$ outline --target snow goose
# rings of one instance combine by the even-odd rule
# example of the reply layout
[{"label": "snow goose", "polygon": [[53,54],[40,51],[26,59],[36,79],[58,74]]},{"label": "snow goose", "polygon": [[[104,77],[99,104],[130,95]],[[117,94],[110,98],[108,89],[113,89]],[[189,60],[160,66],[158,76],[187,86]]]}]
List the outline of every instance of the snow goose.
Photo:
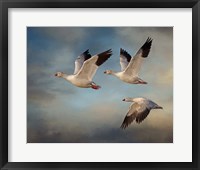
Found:
[{"label": "snow goose", "polygon": [[134,57],[130,57],[132,56],[126,51],[121,48],[120,51],[120,58],[121,72],[115,72],[111,70],[107,70],[103,73],[116,76],[118,78],[123,81],[127,83],[134,84],[148,84],[140,78],[138,76],[139,71],[141,67],[143,60],[148,56],[151,46],[152,42],[152,38],[148,38],[141,48],[139,50]]},{"label": "snow goose", "polygon": [[163,109],[163,108],[152,101],[148,99],[144,98],[126,98],[122,100],[128,102],[134,102],[130,105],[129,109],[128,113],[127,113],[121,126],[122,129],[124,129],[128,127],[135,119],[136,123],[140,123],[147,117],[151,110],[152,109]]},{"label": "snow goose", "polygon": [[89,54],[89,50],[87,50],[78,57],[75,62],[75,67],[74,74],[72,75],[68,75],[62,72],[58,72],[54,75],[57,77],[63,78],[68,81],[74,85],[78,87],[84,88],[88,88],[99,89],[100,87],[100,86],[95,84],[92,80],[99,66],[105,62],[112,54],[112,53],[111,49],[96,55],[92,56]]}]

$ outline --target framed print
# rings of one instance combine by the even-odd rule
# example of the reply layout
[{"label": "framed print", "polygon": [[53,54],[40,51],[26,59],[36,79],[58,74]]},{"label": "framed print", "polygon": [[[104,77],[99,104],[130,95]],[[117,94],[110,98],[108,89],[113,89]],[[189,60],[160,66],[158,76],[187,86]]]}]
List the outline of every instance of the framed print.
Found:
[{"label": "framed print", "polygon": [[0,161],[1,169],[92,169],[147,169],[153,168],[166,169],[199,169],[198,87],[199,77],[198,70],[199,58],[199,0],[191,1],[187,0],[167,2],[163,1],[94,1],[61,1],[47,0],[37,1],[13,0],[7,1],[1,0],[1,70],[1,130]]}]

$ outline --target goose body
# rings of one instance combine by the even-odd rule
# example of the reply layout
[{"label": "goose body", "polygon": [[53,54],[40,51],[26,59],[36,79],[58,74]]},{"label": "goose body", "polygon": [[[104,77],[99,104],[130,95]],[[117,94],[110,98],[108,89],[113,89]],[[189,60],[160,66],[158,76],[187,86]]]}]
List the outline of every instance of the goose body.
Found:
[{"label": "goose body", "polygon": [[136,123],[141,123],[148,115],[152,109],[163,109],[163,108],[154,102],[148,99],[144,98],[126,98],[122,100],[128,102],[132,102],[132,103],[129,108],[128,113],[127,113],[121,126],[122,129],[124,129],[128,127],[135,119]]},{"label": "goose body", "polygon": [[147,83],[142,80],[137,76],[131,77],[131,76],[127,74],[123,71],[124,72],[115,72],[117,73],[113,72],[112,75],[116,76],[116,77],[124,82],[131,84],[145,84]]},{"label": "goose body", "polygon": [[82,78],[82,80],[79,76],[73,75],[69,75],[65,77],[65,75],[63,78],[68,81],[74,85],[78,87],[85,88],[89,88],[91,83],[93,82],[87,79]]},{"label": "goose body", "polygon": [[107,70],[103,73],[116,76],[118,78],[124,82],[131,84],[147,84],[147,82],[143,81],[138,75],[140,69],[143,61],[148,55],[151,47],[152,42],[152,38],[148,38],[141,48],[139,50],[134,57],[131,57],[131,56],[128,52],[121,48],[120,51],[120,59],[121,71],[119,72],[115,72],[111,70]]},{"label": "goose body", "polygon": [[100,87],[100,86],[95,84],[92,80],[99,66],[105,62],[112,54],[112,50],[108,50],[99,54],[92,56],[89,54],[89,50],[88,50],[83,53],[76,59],[75,64],[74,74],[70,75],[68,75],[62,72],[58,72],[54,75],[57,77],[63,78],[64,79],[76,86],[79,87],[84,88],[88,88],[99,89]]}]

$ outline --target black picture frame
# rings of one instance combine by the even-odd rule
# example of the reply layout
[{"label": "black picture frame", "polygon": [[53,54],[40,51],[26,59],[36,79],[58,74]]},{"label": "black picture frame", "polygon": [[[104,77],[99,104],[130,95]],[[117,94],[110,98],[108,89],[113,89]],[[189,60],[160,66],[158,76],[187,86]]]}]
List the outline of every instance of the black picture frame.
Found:
[{"label": "black picture frame", "polygon": [[[88,0],[0,0],[0,38],[0,66],[1,70],[0,75],[0,146],[0,166],[2,170],[16,169],[17,170],[26,169],[30,170],[35,169],[73,169],[139,169],[143,170],[148,169],[171,169],[175,170],[182,169],[194,170],[200,169],[200,144],[199,139],[200,125],[197,123],[200,122],[199,115],[199,83],[200,79],[198,66],[200,65],[199,55],[200,21],[200,4],[199,0],[128,0],[94,0],[96,1]],[[8,28],[8,8],[192,8],[192,114],[192,162],[91,162],[93,163],[85,162],[70,162],[66,163],[62,162],[25,162],[8,162],[8,91]],[[187,57],[186,55],[181,57]]]}]

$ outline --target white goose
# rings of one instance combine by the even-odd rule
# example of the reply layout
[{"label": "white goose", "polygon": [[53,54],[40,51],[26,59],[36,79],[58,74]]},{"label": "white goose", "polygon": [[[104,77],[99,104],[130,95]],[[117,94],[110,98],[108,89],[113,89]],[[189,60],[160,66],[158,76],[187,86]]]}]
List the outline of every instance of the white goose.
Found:
[{"label": "white goose", "polygon": [[132,102],[134,103],[130,105],[129,110],[121,126],[122,129],[124,129],[128,127],[135,119],[136,123],[140,123],[147,117],[151,110],[152,109],[163,109],[163,108],[152,101],[148,99],[144,98],[126,98],[122,100],[128,102]]},{"label": "white goose", "polygon": [[143,61],[148,55],[151,47],[152,41],[151,37],[150,39],[149,37],[144,44],[139,50],[134,57],[130,57],[132,56],[127,52],[121,48],[120,51],[120,58],[121,72],[115,72],[111,70],[107,70],[103,73],[113,75],[120,79],[121,80],[127,83],[134,84],[148,84],[140,78],[138,76],[139,71],[141,67]]},{"label": "white goose", "polygon": [[96,55],[92,56],[89,54],[89,50],[87,50],[78,57],[75,62],[75,67],[74,74],[72,75],[68,75],[62,72],[58,72],[54,75],[57,77],[63,78],[68,81],[74,85],[78,87],[85,88],[89,88],[98,89],[101,87],[97,85],[92,81],[92,80],[99,66],[105,62],[112,54],[112,53],[111,49]]}]

